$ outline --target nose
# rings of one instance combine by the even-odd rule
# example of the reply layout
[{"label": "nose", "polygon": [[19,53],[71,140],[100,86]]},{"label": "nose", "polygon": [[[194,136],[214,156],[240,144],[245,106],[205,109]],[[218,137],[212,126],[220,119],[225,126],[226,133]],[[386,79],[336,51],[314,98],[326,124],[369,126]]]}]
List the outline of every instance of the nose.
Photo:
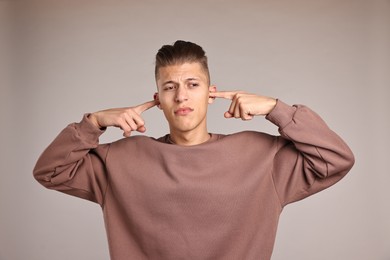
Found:
[{"label": "nose", "polygon": [[178,103],[180,103],[188,100],[187,89],[184,87],[181,86],[177,88],[175,97],[175,101]]}]

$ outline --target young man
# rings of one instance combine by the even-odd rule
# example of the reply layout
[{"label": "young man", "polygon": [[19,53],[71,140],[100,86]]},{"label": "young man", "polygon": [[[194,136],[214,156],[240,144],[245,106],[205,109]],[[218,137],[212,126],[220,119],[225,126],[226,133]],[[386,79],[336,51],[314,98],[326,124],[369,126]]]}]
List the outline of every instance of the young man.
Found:
[{"label": "young man", "polygon": [[[304,198],[336,183],[350,170],[354,162],[353,154],[341,138],[331,131],[321,118],[307,107],[301,105],[291,106],[273,98],[241,92],[218,92],[215,86],[211,86],[206,57],[202,48],[194,43],[178,41],[172,45],[164,45],[156,55],[156,81],[158,89],[153,101],[129,108],[110,109],[85,115],[80,123],[74,123],[65,128],[40,157],[34,170],[34,176],[44,186],[98,203],[102,208],[106,227],[111,258],[115,260],[144,259],[270,259],[274,243],[279,215],[285,205]],[[207,107],[217,98],[231,99],[231,104],[225,114],[226,118],[239,118],[246,120],[265,115],[268,120],[279,127],[280,136],[273,136],[260,132],[246,131],[228,135],[208,133],[206,123]],[[166,136],[156,139],[141,135],[129,137],[133,131],[146,132],[145,123],[141,116],[144,111],[155,106],[162,110],[168,122],[170,131]],[[98,139],[107,127],[118,127],[123,130],[125,138],[109,144],[98,144]]]}]

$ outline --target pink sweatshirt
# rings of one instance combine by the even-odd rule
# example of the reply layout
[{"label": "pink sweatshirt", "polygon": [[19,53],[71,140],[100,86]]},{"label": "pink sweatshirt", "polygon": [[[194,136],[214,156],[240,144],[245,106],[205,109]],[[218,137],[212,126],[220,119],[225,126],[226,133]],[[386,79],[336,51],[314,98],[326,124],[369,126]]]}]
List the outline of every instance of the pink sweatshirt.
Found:
[{"label": "pink sweatshirt", "polygon": [[34,169],[34,177],[46,187],[98,203],[102,209],[106,227],[111,260],[146,259],[213,259],[257,259],[265,260],[271,257],[280,213],[285,205],[304,198],[336,183],[350,170],[354,162],[353,154],[341,138],[331,131],[321,118],[304,105],[289,106],[279,100],[275,108],[266,118],[279,127],[280,137],[259,132],[247,131],[229,135],[213,134],[209,142],[187,147],[169,144],[167,136],[156,139],[144,136],[135,136],[119,140],[110,144],[98,144],[98,138],[104,132],[94,127],[86,114],[80,123],[74,123],[65,128],[41,155]]}]

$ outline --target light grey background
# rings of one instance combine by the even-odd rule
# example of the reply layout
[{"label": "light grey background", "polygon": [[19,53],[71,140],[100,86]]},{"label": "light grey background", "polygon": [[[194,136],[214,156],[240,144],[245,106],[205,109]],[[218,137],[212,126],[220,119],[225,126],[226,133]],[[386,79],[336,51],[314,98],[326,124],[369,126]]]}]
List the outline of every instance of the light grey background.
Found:
[{"label": "light grey background", "polygon": [[[66,0],[59,1],[0,1],[0,82],[1,86],[0,223],[0,260],[109,259],[102,214],[98,205],[43,188],[32,178],[32,169],[41,152],[68,123],[81,120],[83,113],[113,107],[135,105],[150,100],[155,89],[153,73],[155,52],[162,45],[181,39],[197,42],[204,47],[209,57],[212,80],[221,90],[239,89],[280,98],[289,104],[300,103],[308,105],[322,116],[332,128],[344,138],[356,155],[356,164],[348,176],[335,186],[303,201],[287,206],[282,214],[272,260],[291,259],[310,260],[365,259],[390,259],[389,151],[390,88],[390,0],[317,0],[236,1],[230,0],[198,1],[151,0],[135,1],[90,1]],[[209,128],[211,132],[229,133],[247,129],[277,133],[277,128],[262,118],[247,122],[222,118],[229,103],[219,99],[209,110]],[[158,137],[166,133],[168,129],[161,111],[153,109],[144,113],[149,135]],[[121,138],[120,130],[111,129],[102,138],[102,143]]]}]

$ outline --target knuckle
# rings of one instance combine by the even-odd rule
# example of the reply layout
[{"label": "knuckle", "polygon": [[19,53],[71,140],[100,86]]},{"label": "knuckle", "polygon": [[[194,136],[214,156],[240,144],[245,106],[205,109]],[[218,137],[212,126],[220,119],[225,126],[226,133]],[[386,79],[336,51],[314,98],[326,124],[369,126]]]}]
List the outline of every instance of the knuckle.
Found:
[{"label": "knuckle", "polygon": [[124,114],[128,115],[132,115],[134,112],[134,108],[129,108],[125,110],[124,113]]},{"label": "knuckle", "polygon": [[120,116],[117,121],[118,125],[122,128],[125,126],[125,122],[126,122],[124,117]]},{"label": "knuckle", "polygon": [[130,131],[130,128],[127,123],[126,123],[122,121],[122,122],[119,123],[119,127],[124,131]]},{"label": "knuckle", "polygon": [[119,116],[119,117],[121,121],[125,121],[128,116],[128,112],[126,111],[124,111],[120,113]]}]

